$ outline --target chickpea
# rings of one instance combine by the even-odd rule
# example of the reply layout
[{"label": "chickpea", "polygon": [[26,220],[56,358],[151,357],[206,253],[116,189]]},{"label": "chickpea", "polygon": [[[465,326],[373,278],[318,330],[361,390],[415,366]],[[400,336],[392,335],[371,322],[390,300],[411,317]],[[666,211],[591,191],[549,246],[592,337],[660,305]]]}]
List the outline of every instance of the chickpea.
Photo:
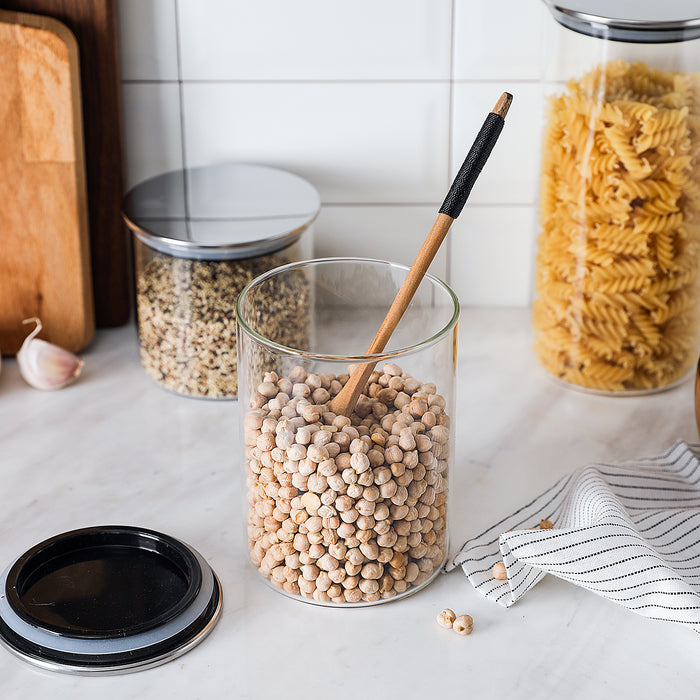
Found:
[{"label": "chickpea", "polygon": [[343,580],[342,585],[345,590],[353,589],[357,587],[360,579],[357,575],[349,575]]},{"label": "chickpea", "polygon": [[493,565],[492,571],[492,575],[494,579],[501,580],[507,580],[507,573],[506,568],[503,562],[498,562]]},{"label": "chickpea", "polygon": [[364,488],[362,485],[363,484],[356,483],[352,484],[348,484],[348,487],[346,491],[348,496],[353,499],[358,498],[363,494]]},{"label": "chickpea", "polygon": [[321,591],[326,592],[331,587],[332,583],[331,579],[325,571],[321,571],[316,579],[316,588]]},{"label": "chickpea", "polygon": [[313,433],[312,440],[313,444],[320,446],[327,446],[332,440],[332,434],[328,431],[323,428],[329,426],[322,426],[320,429]]},{"label": "chickpea", "polygon": [[357,520],[356,523],[357,528],[361,530],[372,530],[375,526],[375,520],[372,516],[360,515]]},{"label": "chickpea", "polygon": [[437,616],[437,622],[443,627],[450,629],[452,629],[454,623],[456,619],[456,616],[453,610],[446,608],[441,611]]},{"label": "chickpea", "polygon": [[347,552],[347,547],[344,543],[338,542],[333,544],[329,545],[328,549],[328,553],[332,556],[339,560],[345,559]]},{"label": "chickpea", "polygon": [[307,581],[315,581],[319,574],[319,569],[316,565],[312,564],[306,564],[301,566],[301,574],[303,578]]},{"label": "chickpea", "polygon": [[374,501],[369,501],[364,498],[361,498],[356,502],[355,507],[360,514],[364,516],[372,516],[375,511],[376,507]]},{"label": "chickpea", "polygon": [[358,529],[355,534],[355,539],[357,539],[358,544],[365,544],[369,542],[373,539],[374,535],[372,530],[362,530]]},{"label": "chickpea", "polygon": [[366,471],[359,475],[358,478],[357,483],[364,487],[373,485],[373,476],[371,471]]},{"label": "chickpea", "polygon": [[[351,468],[359,475],[365,472],[371,468],[370,458],[363,452],[355,452],[351,457],[350,462]],[[373,474],[372,476],[372,482],[373,480]]]},{"label": "chickpea", "polygon": [[297,584],[303,596],[309,598],[316,589],[316,583],[313,581],[309,581],[301,576],[297,582]]},{"label": "chickpea", "polygon": [[379,547],[376,542],[368,541],[368,542],[360,544],[359,549],[362,554],[367,559],[372,560],[376,560],[379,553]]},{"label": "chickpea", "polygon": [[344,568],[339,568],[329,571],[328,574],[329,578],[336,584],[342,584],[347,575],[347,573]]},{"label": "chickpea", "polygon": [[304,508],[311,513],[316,513],[321,505],[321,500],[319,496],[315,493],[310,491],[301,496],[301,501]]},{"label": "chickpea", "polygon": [[327,481],[329,488],[336,492],[341,493],[345,488],[346,490],[346,485],[342,478],[341,474],[334,473],[327,477]]},{"label": "chickpea", "polygon": [[325,554],[326,550],[324,546],[320,543],[312,543],[308,550],[309,556],[315,560],[317,560]]},{"label": "chickpea", "polygon": [[[326,592],[329,597],[332,601],[337,603],[344,602],[344,598],[342,597],[343,589],[338,583],[333,583]],[[341,598],[339,601],[338,598]]]},{"label": "chickpea", "polygon": [[322,518],[318,516],[312,516],[306,520],[303,524],[306,528],[309,533],[318,533],[322,528]]},{"label": "chickpea", "polygon": [[344,567],[347,576],[352,577],[357,575],[361,570],[361,564],[353,564],[347,560]]},{"label": "chickpea", "polygon": [[350,589],[346,589],[344,592],[344,597],[346,602],[351,603],[356,603],[362,601],[362,591],[358,588],[354,588]]},{"label": "chickpea", "polygon": [[454,621],[452,627],[454,631],[461,635],[468,635],[472,633],[473,629],[473,618],[469,615],[465,614],[457,617]]},{"label": "chickpea", "polygon": [[348,417],[343,415],[339,415],[334,418],[332,424],[340,430],[351,425],[351,421]]},{"label": "chickpea", "polygon": [[384,503],[379,503],[375,508],[374,517],[376,521],[388,519],[390,512],[389,507]]},{"label": "chickpea", "polygon": [[379,584],[377,580],[371,579],[367,579],[361,578],[358,584],[359,589],[366,594],[371,594],[378,593],[379,589]]},{"label": "chickpea", "polygon": [[361,574],[362,578],[367,579],[380,579],[384,574],[383,567],[380,563],[371,562],[366,564],[362,567]]},{"label": "chickpea", "polygon": [[318,559],[317,564],[320,568],[327,572],[334,570],[338,568],[339,564],[338,560],[329,553],[325,553]]}]

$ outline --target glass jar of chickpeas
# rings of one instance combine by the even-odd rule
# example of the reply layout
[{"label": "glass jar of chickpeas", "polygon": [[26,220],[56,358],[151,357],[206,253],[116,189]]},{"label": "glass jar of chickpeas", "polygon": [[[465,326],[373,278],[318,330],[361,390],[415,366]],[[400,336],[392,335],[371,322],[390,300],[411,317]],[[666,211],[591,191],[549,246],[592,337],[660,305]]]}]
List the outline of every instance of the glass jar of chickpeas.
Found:
[{"label": "glass jar of chickpeas", "polygon": [[[454,443],[451,422],[454,410],[458,299],[445,283],[427,275],[383,354],[364,355],[409,270],[402,265],[367,259],[324,259],[285,265],[257,278],[242,291],[237,303],[241,434],[245,452],[247,539],[251,562],[265,581],[285,594],[309,602],[333,606],[362,606],[394,600],[421,589],[436,577],[446,558],[448,543],[448,495]],[[292,297],[298,301],[298,314],[279,317],[279,324],[302,324],[310,329],[306,342],[292,347],[276,341],[263,326],[270,299],[281,300]],[[369,362],[376,366],[355,405],[344,412],[333,402],[358,364]]]},{"label": "glass jar of chickpeas", "polygon": [[545,73],[545,126],[542,152],[536,285],[533,318],[536,354],[543,368],[568,385],[605,394],[649,393],[674,386],[688,376],[697,360],[700,337],[700,6],[696,0],[670,3],[643,3],[620,0],[544,0],[552,13]]}]

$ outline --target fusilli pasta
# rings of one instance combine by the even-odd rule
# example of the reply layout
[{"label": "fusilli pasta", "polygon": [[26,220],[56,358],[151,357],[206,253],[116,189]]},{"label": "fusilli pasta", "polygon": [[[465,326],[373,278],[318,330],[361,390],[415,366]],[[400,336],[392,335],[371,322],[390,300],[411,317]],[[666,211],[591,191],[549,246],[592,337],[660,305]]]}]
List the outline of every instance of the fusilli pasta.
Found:
[{"label": "fusilli pasta", "polygon": [[650,390],[669,385],[686,375],[696,361],[700,328],[700,75],[657,71],[642,63],[629,64],[620,60],[596,68],[578,80],[569,81],[566,92],[549,99],[543,150],[536,284],[537,297],[533,307],[536,355],[547,371],[568,382],[602,391]]}]

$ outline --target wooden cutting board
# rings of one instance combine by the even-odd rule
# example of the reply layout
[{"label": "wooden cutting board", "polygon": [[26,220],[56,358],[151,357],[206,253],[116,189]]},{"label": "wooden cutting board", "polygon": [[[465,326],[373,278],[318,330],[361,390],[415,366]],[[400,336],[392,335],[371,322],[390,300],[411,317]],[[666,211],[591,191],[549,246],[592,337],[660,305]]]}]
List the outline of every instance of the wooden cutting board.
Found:
[{"label": "wooden cutting board", "polygon": [[88,226],[78,54],[75,38],[65,26],[55,19],[0,10],[0,193],[0,348],[3,354],[15,354],[31,327],[22,324],[22,320],[34,316],[41,318],[44,328],[41,337],[72,351],[81,350],[94,334],[94,315],[89,256]]},{"label": "wooden cutting board", "polygon": [[124,191],[121,87],[118,36],[117,0],[0,0],[1,9],[38,14],[59,19],[74,33],[78,43],[82,88],[83,125],[88,201],[91,262],[96,323],[99,328],[126,324],[130,316],[130,241],[122,221],[121,208]]}]

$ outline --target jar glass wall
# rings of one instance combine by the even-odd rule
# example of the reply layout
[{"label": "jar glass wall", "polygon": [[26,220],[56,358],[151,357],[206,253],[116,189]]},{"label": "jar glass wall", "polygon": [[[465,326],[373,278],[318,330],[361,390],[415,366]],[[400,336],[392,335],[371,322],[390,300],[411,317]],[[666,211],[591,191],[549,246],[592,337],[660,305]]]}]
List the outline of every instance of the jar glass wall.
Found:
[{"label": "jar glass wall", "polygon": [[[409,270],[404,266],[372,259],[324,259],[291,264],[260,276],[243,291],[237,303],[241,435],[245,450],[248,542],[251,560],[264,579],[287,595],[315,603],[344,606],[368,605],[406,596],[422,588],[437,575],[448,553],[447,506],[454,442],[450,423],[454,410],[458,301],[447,285],[427,275],[383,354],[363,356]],[[377,365],[351,416],[331,412],[329,404],[347,380],[353,365],[369,359]],[[284,340],[290,326],[306,330],[306,341],[292,346]]]},{"label": "jar glass wall", "polygon": [[134,245],[136,309],[141,363],[147,375],[167,389],[184,395],[212,399],[236,399],[238,391],[238,379],[235,316],[233,312],[238,295],[249,282],[263,272],[306,256],[302,252],[303,242],[299,240],[281,250],[251,258],[212,260],[177,256],[156,250],[135,236]]},{"label": "jar glass wall", "polygon": [[545,120],[541,168],[540,217],[533,316],[536,356],[547,371],[570,385],[603,393],[647,393],[670,387],[687,377],[696,362],[700,333],[700,51],[697,28],[669,30],[669,24],[640,21],[619,40],[620,28],[604,19],[579,18],[574,31],[561,25],[562,17],[550,6],[557,21],[550,21],[545,78]]}]

